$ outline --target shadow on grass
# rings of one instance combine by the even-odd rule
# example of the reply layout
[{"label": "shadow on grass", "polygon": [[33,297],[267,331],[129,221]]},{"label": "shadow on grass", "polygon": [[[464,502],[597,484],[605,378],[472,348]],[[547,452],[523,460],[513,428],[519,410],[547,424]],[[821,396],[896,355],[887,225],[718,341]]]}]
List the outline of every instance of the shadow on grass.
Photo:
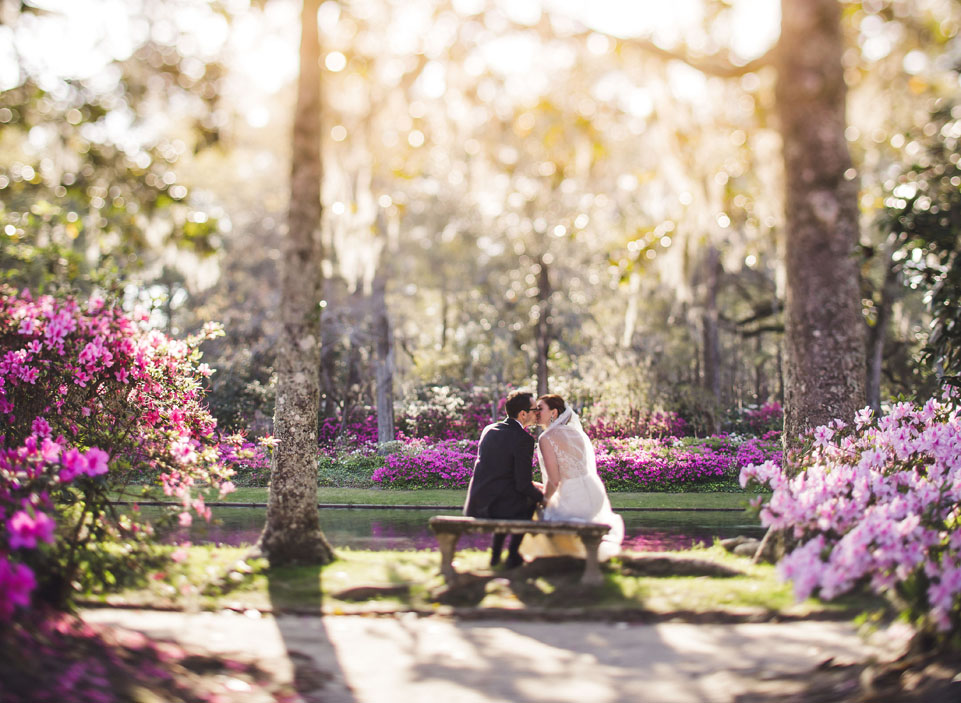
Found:
[{"label": "shadow on grass", "polygon": [[268,580],[268,595],[274,613],[276,624],[292,668],[292,685],[302,703],[356,703],[356,699],[348,686],[345,675],[339,664],[336,647],[329,636],[323,615],[322,567],[316,565],[269,568],[265,573]]},{"label": "shadow on grass", "polygon": [[[580,582],[584,569],[584,560],[576,557],[542,557],[514,569],[504,570],[459,573],[454,584],[436,590],[433,595],[438,602],[456,607],[488,607],[499,610],[515,608],[520,606],[566,610],[594,606],[603,601],[624,602],[624,595],[617,583],[607,578],[599,585],[585,585]],[[606,574],[611,572],[606,565],[601,568]]]}]

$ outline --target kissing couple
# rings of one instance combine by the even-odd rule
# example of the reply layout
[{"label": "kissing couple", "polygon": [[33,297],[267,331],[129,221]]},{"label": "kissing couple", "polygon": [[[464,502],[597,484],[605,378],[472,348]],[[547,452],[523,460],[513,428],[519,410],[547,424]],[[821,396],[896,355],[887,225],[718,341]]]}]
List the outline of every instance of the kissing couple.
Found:
[{"label": "kissing couple", "polygon": [[[463,511],[469,517],[531,520],[538,506],[543,506],[542,520],[596,522],[608,524],[611,528],[599,547],[599,558],[603,560],[618,554],[624,533],[623,519],[612,511],[605,487],[598,476],[594,449],[577,416],[559,395],[550,394],[534,399],[532,392],[514,391],[506,399],[507,418],[483,429]],[[526,539],[524,553],[530,556],[564,555],[585,556],[579,539],[565,536],[530,535],[516,534],[511,536],[505,568],[510,569],[522,565],[521,543]],[[496,533],[493,537],[490,563],[492,567],[499,565],[506,534]],[[534,482],[532,470],[535,444],[544,483]],[[526,429],[535,423],[543,429],[536,442]]]}]

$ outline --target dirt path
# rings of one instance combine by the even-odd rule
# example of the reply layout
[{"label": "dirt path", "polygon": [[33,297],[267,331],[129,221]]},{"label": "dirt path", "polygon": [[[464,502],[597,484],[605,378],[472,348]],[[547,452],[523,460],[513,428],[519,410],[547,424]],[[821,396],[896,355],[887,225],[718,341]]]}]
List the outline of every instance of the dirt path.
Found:
[{"label": "dirt path", "polygon": [[322,617],[245,615],[229,613],[184,613],[94,608],[83,613],[86,621],[119,625],[220,655],[255,658],[280,681],[294,681],[300,700],[333,703],[393,703],[411,701],[435,703],[649,703],[733,703],[746,694],[791,695],[783,677],[802,673],[832,657],[839,662],[862,661],[872,656],[893,658],[904,643],[905,631],[891,630],[864,641],[850,624],[834,622],[801,622],[754,624],[692,624],[676,622],[653,624],[568,622],[554,623],[494,621],[477,622],[408,615],[389,617],[335,616]]}]

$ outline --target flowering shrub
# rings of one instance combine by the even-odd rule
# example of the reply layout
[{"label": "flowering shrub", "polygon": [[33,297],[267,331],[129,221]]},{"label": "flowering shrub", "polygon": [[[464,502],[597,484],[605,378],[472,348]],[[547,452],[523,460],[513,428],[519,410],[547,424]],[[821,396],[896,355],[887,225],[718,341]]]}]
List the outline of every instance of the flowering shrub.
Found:
[{"label": "flowering shrub", "polygon": [[596,439],[637,437],[646,438],[679,437],[686,435],[689,430],[687,422],[675,412],[654,411],[650,413],[638,413],[609,417],[604,415],[590,416],[585,423],[585,430],[589,436]]},{"label": "flowering shrub", "polygon": [[814,593],[828,600],[863,583],[894,600],[927,630],[933,626],[942,632],[957,631],[961,623],[961,509],[961,418],[948,395],[940,400],[930,399],[921,408],[900,402],[886,415],[875,420],[869,408],[858,412],[852,428],[839,419],[812,431],[811,445],[798,462],[799,473],[793,477],[772,462],[750,465],[741,472],[742,486],[753,480],[773,490],[769,503],[760,510],[763,525],[792,531],[798,546],[779,563],[780,574],[794,582],[795,595],[800,599]]},{"label": "flowering shrub", "polygon": [[120,703],[138,700],[175,701],[186,703],[211,703],[230,699],[231,690],[227,683],[236,683],[238,677],[250,682],[250,688],[265,699],[274,699],[279,687],[251,663],[185,650],[173,642],[151,640],[139,632],[103,625],[90,625],[72,614],[33,612],[0,628],[0,693],[4,703],[63,703],[69,701],[83,701],[89,703]]},{"label": "flowering shrub", "polygon": [[[742,467],[758,459],[780,462],[781,451],[778,436],[745,440],[735,437],[723,436],[703,440],[609,439],[595,442],[599,475],[610,491],[665,491],[707,487],[736,488],[737,477]],[[420,440],[412,440],[384,458],[383,466],[374,471],[372,477],[374,484],[392,488],[465,488],[469,482],[477,450],[477,441],[445,441],[434,444]]]},{"label": "flowering shrub", "polygon": [[233,484],[238,487],[265,487],[269,485],[270,473],[270,457],[269,450],[263,440],[256,442],[251,442],[241,435],[233,435],[218,443],[218,448],[221,461],[233,471],[231,479]]},{"label": "flowering shrub", "polygon": [[759,436],[772,431],[780,431],[783,426],[783,408],[777,401],[772,401],[759,406],[749,406],[733,411],[732,415],[724,425],[734,431],[747,433]]},{"label": "flowering shrub", "polygon": [[447,440],[433,444],[422,441],[413,440],[400,451],[386,456],[383,466],[374,471],[372,478],[375,484],[388,485],[393,488],[462,488],[468,485],[476,456],[478,442],[471,440]]},{"label": "flowering shrub", "polygon": [[404,410],[397,420],[398,430],[404,435],[417,438],[430,437],[445,440],[468,439],[479,439],[480,433],[486,425],[491,424],[491,406],[489,398],[485,396],[484,389],[477,388],[469,393],[460,393],[448,386],[433,386],[421,389],[417,396],[405,403]]},{"label": "flowering shrub", "polygon": [[701,440],[668,441],[636,438],[624,440],[610,439],[595,443],[599,475],[610,491],[672,491],[702,487],[721,488],[733,486],[742,467],[761,457],[778,465],[782,456],[778,436],[761,439],[754,438],[746,440],[730,436],[715,436]]},{"label": "flowering shrub", "polygon": [[318,442],[320,447],[329,451],[335,450],[337,446],[348,446],[377,444],[378,438],[377,418],[375,413],[354,413],[350,421],[346,423],[337,418],[326,418],[321,421],[318,430]]},{"label": "flowering shrub", "polygon": [[146,472],[155,476],[164,493],[180,500],[182,524],[190,522],[190,510],[209,518],[209,510],[194,492],[200,486],[218,486],[224,493],[232,489],[228,470],[219,460],[212,419],[202,404],[201,377],[209,373],[196,348],[200,341],[216,334],[216,328],[181,343],[144,327],[145,317],[133,317],[95,297],[84,305],[70,298],[39,297],[0,289],[0,415],[6,422],[0,441],[0,516],[7,527],[0,535],[0,587],[6,595],[3,615],[9,617],[12,607],[27,605],[31,591],[57,606],[68,600],[72,584],[91,579],[109,582],[117,580],[103,544],[121,538],[132,550],[150,531],[115,513],[109,500]]}]

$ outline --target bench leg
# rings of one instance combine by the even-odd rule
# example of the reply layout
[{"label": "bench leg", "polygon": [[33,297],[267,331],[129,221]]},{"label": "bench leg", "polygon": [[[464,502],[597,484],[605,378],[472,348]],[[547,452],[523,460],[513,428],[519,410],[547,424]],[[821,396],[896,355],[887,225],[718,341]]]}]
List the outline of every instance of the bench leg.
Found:
[{"label": "bench leg", "polygon": [[460,535],[457,533],[441,533],[435,535],[440,549],[441,563],[441,571],[448,585],[453,585],[456,578],[456,574],[452,563],[456,548]]},{"label": "bench leg", "polygon": [[581,583],[587,585],[598,585],[604,581],[599,567],[598,550],[603,537],[597,537],[582,535],[581,538],[586,552],[585,567]]}]

